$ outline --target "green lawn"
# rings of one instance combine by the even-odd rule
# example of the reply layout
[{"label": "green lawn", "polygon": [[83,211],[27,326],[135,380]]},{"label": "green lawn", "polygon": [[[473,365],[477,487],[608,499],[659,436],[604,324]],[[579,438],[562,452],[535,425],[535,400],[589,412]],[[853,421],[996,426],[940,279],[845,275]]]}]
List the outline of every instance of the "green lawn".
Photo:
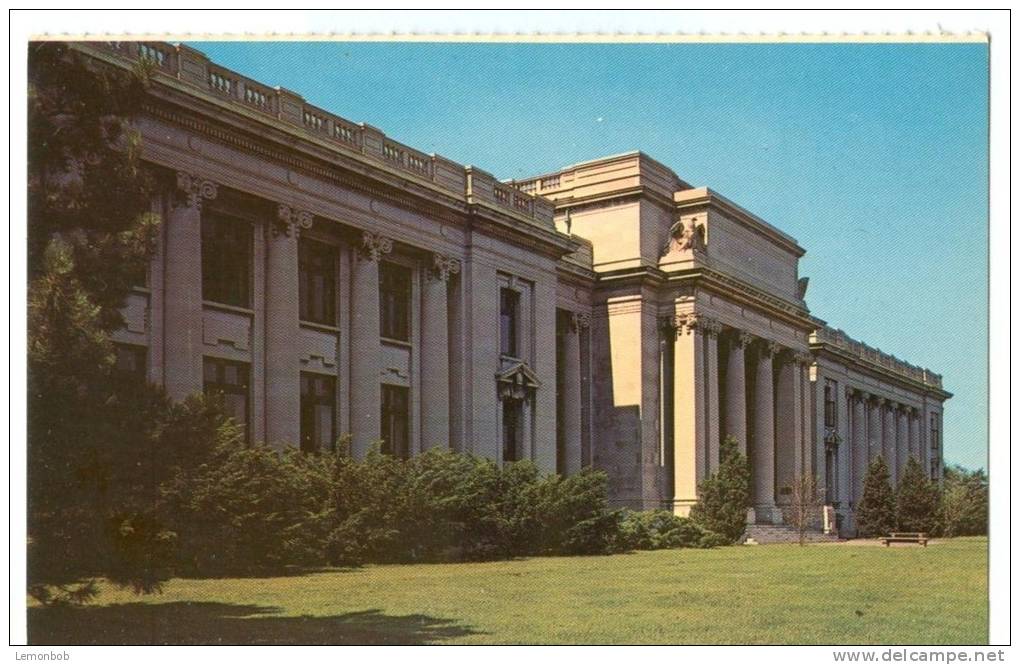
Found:
[{"label": "green lawn", "polygon": [[105,586],[97,604],[83,608],[28,608],[29,639],[32,644],[213,643],[301,644],[428,643],[619,643],[712,644],[716,643],[929,644],[987,643],[987,541],[981,537],[939,542],[928,547],[875,547],[844,545],[731,547],[712,550],[673,550],[601,557],[536,559],[470,564],[379,566],[264,579],[171,580],[160,595],[138,597],[127,591]]}]

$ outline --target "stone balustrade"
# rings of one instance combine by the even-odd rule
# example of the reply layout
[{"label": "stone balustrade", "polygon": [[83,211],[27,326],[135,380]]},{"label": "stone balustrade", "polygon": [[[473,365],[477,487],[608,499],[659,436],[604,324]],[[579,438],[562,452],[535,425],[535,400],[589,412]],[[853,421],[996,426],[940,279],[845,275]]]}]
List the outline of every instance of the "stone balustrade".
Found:
[{"label": "stone balustrade", "polygon": [[893,355],[884,353],[880,350],[869,346],[852,338],[840,329],[835,329],[828,326],[819,326],[811,336],[811,342],[828,344],[876,366],[893,372],[906,378],[925,385],[940,389],[942,388],[942,377],[928,369],[913,365],[897,358]]},{"label": "stone balustrade", "polygon": [[[134,62],[149,61],[155,65],[156,70],[226,101],[300,128],[316,138],[326,140],[343,150],[359,153],[412,176],[429,181],[460,196],[473,197],[504,211],[529,218],[548,228],[553,228],[553,205],[516,185],[501,183],[489,174],[470,168],[434,154],[427,154],[389,138],[380,130],[364,123],[355,123],[306,102],[300,95],[282,88],[268,86],[214,63],[202,53],[185,45],[175,45],[163,42],[129,42],[80,42],[77,47],[90,51],[104,51]],[[535,179],[546,188],[553,187],[553,179],[558,185],[559,175]]]}]

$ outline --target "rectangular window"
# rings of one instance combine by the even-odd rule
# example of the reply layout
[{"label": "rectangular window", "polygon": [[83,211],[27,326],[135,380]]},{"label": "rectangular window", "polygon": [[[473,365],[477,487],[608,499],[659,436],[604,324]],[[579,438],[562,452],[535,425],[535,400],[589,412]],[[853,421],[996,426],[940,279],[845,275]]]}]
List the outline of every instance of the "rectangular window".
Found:
[{"label": "rectangular window", "polygon": [[224,412],[244,428],[246,440],[248,435],[249,415],[250,383],[249,366],[245,363],[206,357],[203,364],[204,384],[204,391],[206,395],[217,396],[222,400]]},{"label": "rectangular window", "polygon": [[522,402],[519,400],[507,399],[502,402],[502,422],[503,462],[512,462],[521,459]]},{"label": "rectangular window", "polygon": [[316,452],[322,450],[333,450],[335,444],[336,380],[333,376],[301,372],[301,418],[300,447],[303,452]]},{"label": "rectangular window", "polygon": [[836,393],[836,382],[825,378],[824,391],[824,423],[825,427],[834,428],[837,424]]},{"label": "rectangular window", "polygon": [[411,270],[406,267],[386,262],[381,262],[379,267],[380,289],[380,335],[384,338],[402,341],[410,341]]},{"label": "rectangular window", "polygon": [[381,434],[383,441],[382,451],[387,454],[404,459],[409,458],[409,390],[405,387],[393,386],[384,384],[381,388]]},{"label": "rectangular window", "polygon": [[515,290],[503,287],[500,291],[500,354],[516,358],[519,352],[518,341],[520,294]]},{"label": "rectangular window", "polygon": [[252,225],[247,221],[216,212],[203,212],[202,221],[202,279],[203,299],[218,303],[247,308],[251,308],[251,285],[253,238]]},{"label": "rectangular window", "polygon": [[336,326],[336,248],[330,245],[301,238],[299,242],[299,315],[301,320],[333,326]]},{"label": "rectangular window", "polygon": [[116,357],[114,368],[116,375],[127,381],[144,383],[147,378],[147,347],[133,344],[114,344]]}]

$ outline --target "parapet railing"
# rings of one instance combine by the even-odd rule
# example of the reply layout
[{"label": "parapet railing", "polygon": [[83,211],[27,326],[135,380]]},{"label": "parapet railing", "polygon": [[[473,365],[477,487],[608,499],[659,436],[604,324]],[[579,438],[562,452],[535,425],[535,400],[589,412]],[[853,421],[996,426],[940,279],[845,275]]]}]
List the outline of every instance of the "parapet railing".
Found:
[{"label": "parapet railing", "polygon": [[920,383],[942,389],[942,376],[928,369],[913,365],[884,352],[853,339],[842,330],[824,326],[814,330],[812,342],[825,343],[845,351],[859,358],[872,364],[895,372]]},{"label": "parapet railing", "polygon": [[148,61],[159,71],[233,104],[299,128],[315,138],[329,142],[342,150],[356,152],[402,172],[433,183],[468,199],[477,200],[534,220],[544,226],[553,227],[553,207],[551,203],[518,187],[501,183],[490,174],[479,169],[459,164],[436,154],[427,154],[387,137],[382,131],[368,124],[352,122],[309,103],[301,96],[284,88],[268,86],[214,63],[201,52],[185,45],[175,45],[162,42],[122,41],[85,43],[135,62]]}]

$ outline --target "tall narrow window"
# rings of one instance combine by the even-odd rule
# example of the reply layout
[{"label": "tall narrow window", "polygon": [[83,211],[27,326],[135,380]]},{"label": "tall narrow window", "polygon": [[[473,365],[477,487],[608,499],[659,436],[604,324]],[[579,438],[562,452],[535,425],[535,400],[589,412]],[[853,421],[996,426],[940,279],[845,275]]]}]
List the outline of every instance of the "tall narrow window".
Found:
[{"label": "tall narrow window", "polygon": [[522,402],[519,400],[507,399],[502,402],[502,432],[503,462],[512,462],[521,459]]},{"label": "tall narrow window", "polygon": [[222,399],[224,409],[227,415],[244,428],[246,440],[248,436],[249,414],[250,384],[249,365],[243,363],[216,358],[205,357],[203,366],[204,382],[204,391],[206,395],[215,395]]},{"label": "tall narrow window", "polygon": [[387,454],[404,459],[409,458],[409,409],[408,388],[384,384],[381,388],[381,434],[383,441],[382,451]]},{"label": "tall narrow window", "polygon": [[380,335],[384,338],[402,341],[410,341],[410,310],[411,288],[411,272],[409,268],[391,263],[383,262],[379,265],[380,281]]},{"label": "tall narrow window", "polygon": [[500,292],[500,350],[502,355],[518,357],[519,352],[518,343],[520,293],[510,288],[502,288]]},{"label": "tall narrow window", "polygon": [[309,452],[333,449],[335,442],[335,422],[336,406],[335,377],[313,373],[301,372],[301,419],[300,446],[302,451]]},{"label": "tall narrow window", "polygon": [[301,320],[333,326],[336,324],[336,249],[330,245],[302,238],[299,241],[299,315]]},{"label": "tall narrow window", "polygon": [[939,422],[939,415],[933,412],[930,416],[930,435],[929,439],[930,447],[930,478],[937,479],[939,476],[941,461],[940,457]]},{"label": "tall narrow window", "polygon": [[202,279],[203,299],[214,302],[246,308],[251,306],[252,241],[252,225],[247,221],[216,212],[204,212],[202,218]]},{"label": "tall narrow window", "polygon": [[825,379],[824,390],[824,425],[828,428],[835,428],[837,424],[836,393],[836,383],[829,379]]}]

